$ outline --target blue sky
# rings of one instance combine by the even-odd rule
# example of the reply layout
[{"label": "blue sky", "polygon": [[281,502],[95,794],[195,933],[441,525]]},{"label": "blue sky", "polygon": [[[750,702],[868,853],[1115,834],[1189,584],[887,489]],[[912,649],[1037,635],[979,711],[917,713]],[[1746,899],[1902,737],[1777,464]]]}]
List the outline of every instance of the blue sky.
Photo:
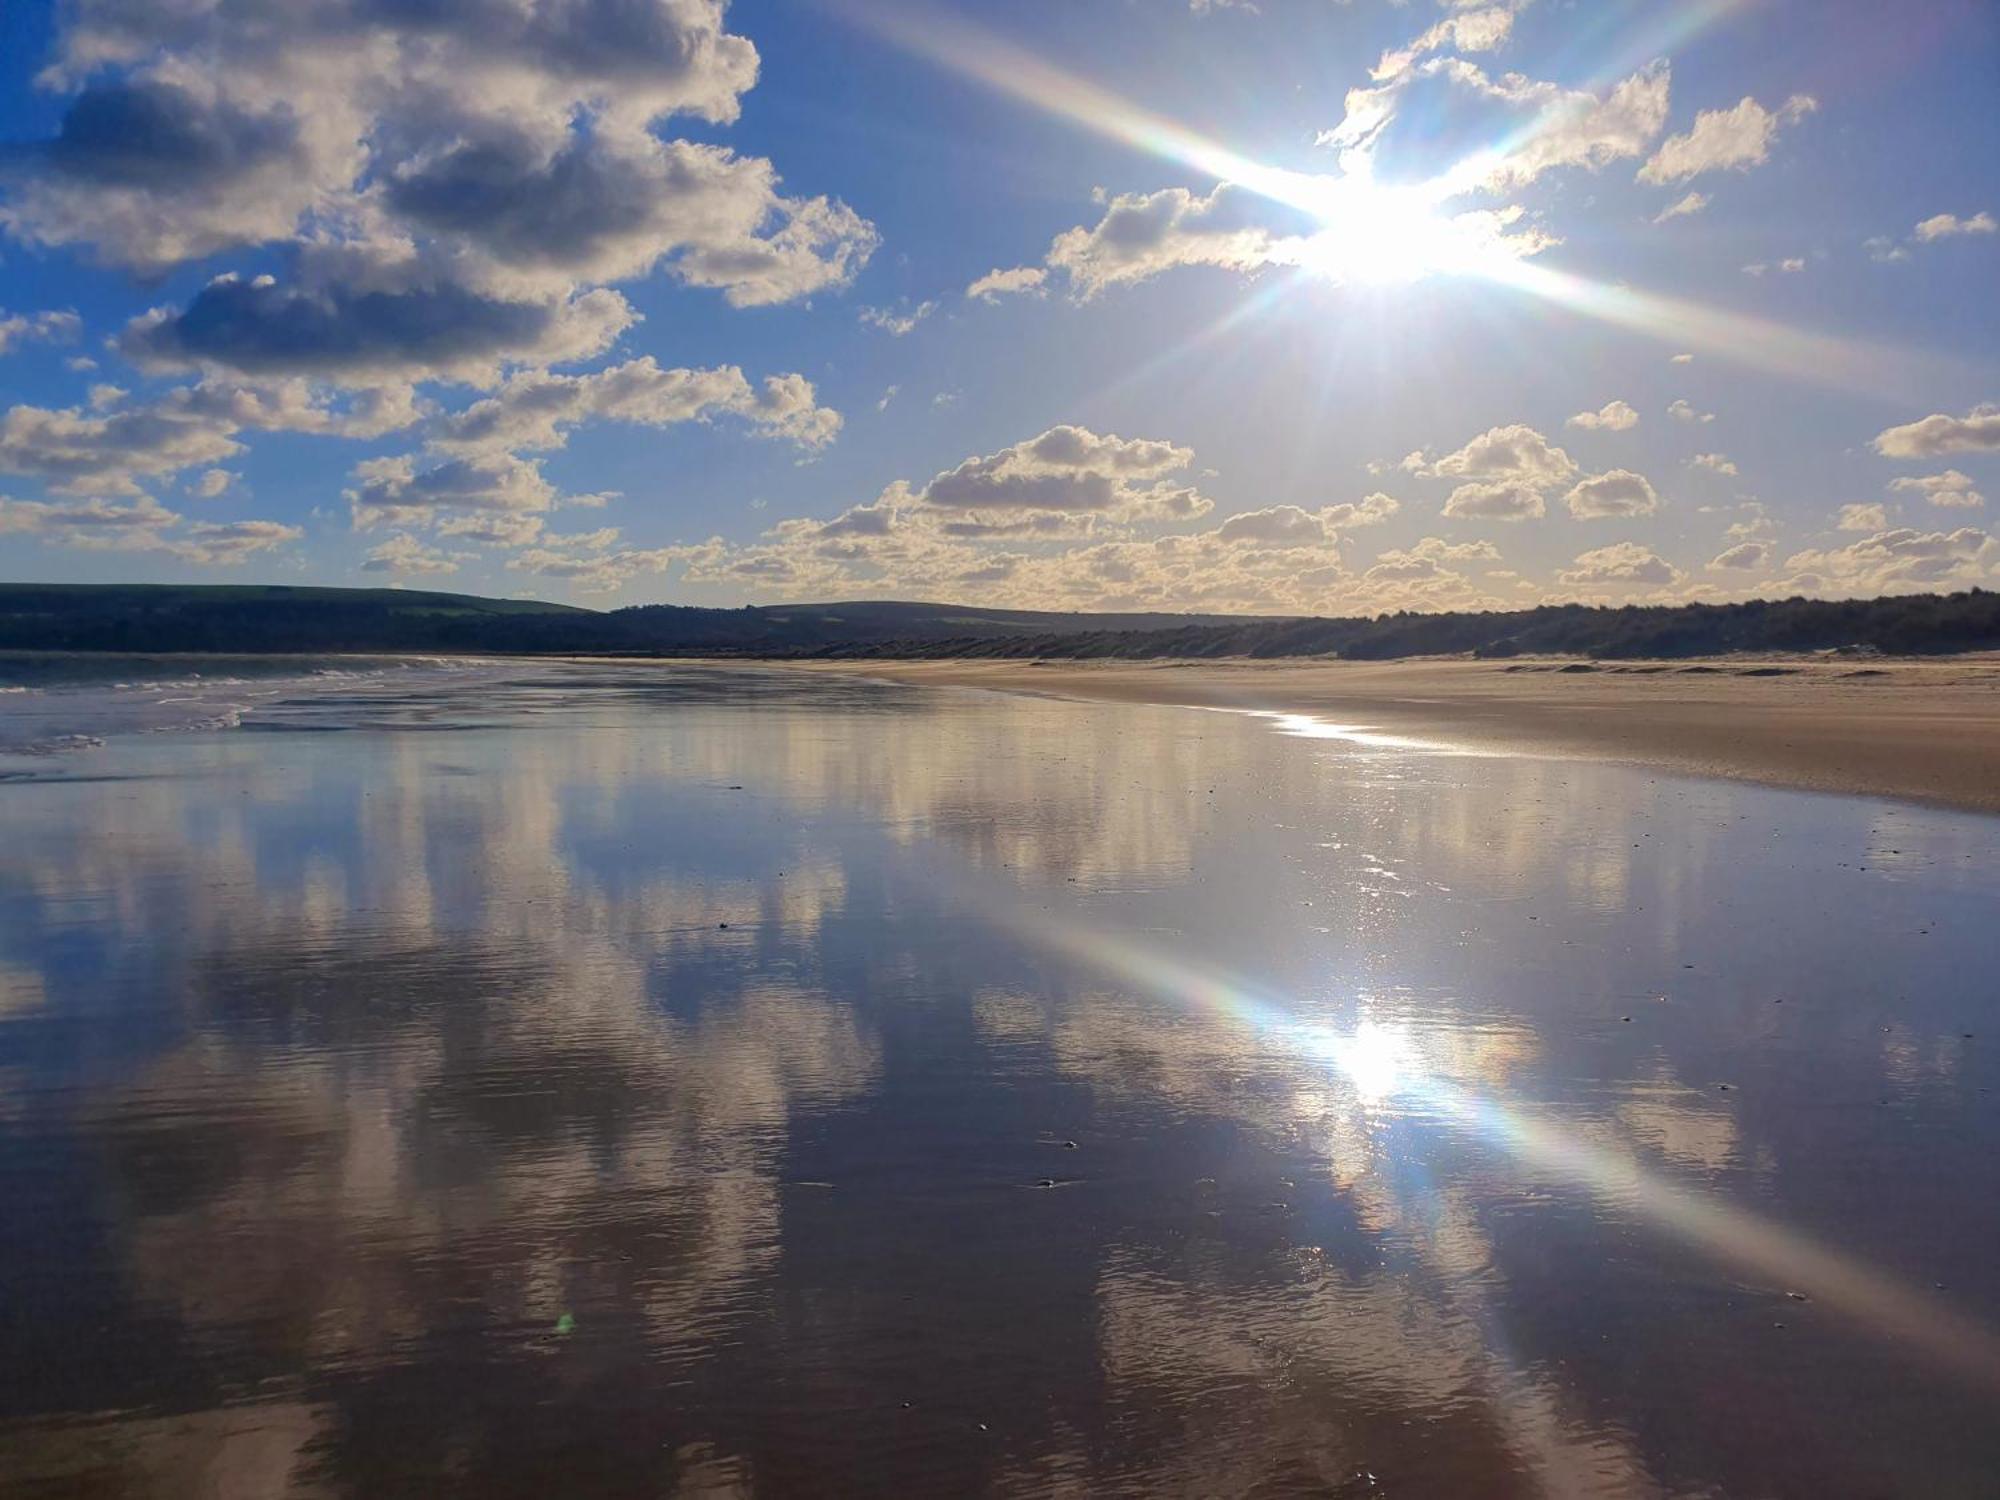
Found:
[{"label": "blue sky", "polygon": [[1024,0],[1008,7],[756,0],[83,0],[0,12],[0,576],[16,579],[390,583],[615,603],[905,596],[1036,607],[1311,612],[1893,592],[2000,582],[1985,493],[1999,487],[2000,13],[1982,3],[1311,0]]}]

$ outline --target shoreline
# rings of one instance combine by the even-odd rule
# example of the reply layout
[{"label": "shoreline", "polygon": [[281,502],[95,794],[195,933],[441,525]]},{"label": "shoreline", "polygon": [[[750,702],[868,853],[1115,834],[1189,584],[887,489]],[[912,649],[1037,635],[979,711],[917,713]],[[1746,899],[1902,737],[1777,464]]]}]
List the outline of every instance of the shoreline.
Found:
[{"label": "shoreline", "polygon": [[1668,662],[1582,662],[1572,658],[1489,660],[1422,658],[1379,662],[1275,660],[1125,661],[893,660],[770,664],[923,685],[972,688],[1088,700],[1308,714],[1344,724],[1491,751],[1598,758],[1783,787],[1905,800],[2000,816],[2000,655],[1984,653],[1943,659],[1740,656]]}]

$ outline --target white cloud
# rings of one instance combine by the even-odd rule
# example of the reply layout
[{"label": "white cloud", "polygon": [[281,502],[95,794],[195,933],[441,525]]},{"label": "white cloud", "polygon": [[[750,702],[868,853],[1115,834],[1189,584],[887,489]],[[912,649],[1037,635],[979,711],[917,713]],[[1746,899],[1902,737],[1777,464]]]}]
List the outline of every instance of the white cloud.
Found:
[{"label": "white cloud", "polygon": [[1371,493],[1358,502],[1344,502],[1322,508],[1318,513],[1328,526],[1338,529],[1350,529],[1375,525],[1384,522],[1400,510],[1400,501],[1380,491]]},{"label": "white cloud", "polygon": [[583,593],[611,593],[621,588],[641,573],[659,574],[676,561],[687,559],[690,549],[676,547],[653,549],[594,550],[586,547],[563,552],[545,547],[526,550],[507,561],[508,569],[546,578],[559,579]]},{"label": "white cloud", "polygon": [[1691,364],[1694,360],[1694,356],[1690,353],[1681,352],[1670,356],[1669,363],[1677,365],[1684,365]]},{"label": "white cloud", "polygon": [[1926,243],[1949,237],[1992,234],[2000,229],[2000,222],[1989,212],[1982,211],[1963,219],[1948,213],[1942,213],[1926,218],[1914,227],[1913,234],[1916,241]]},{"label": "white cloud", "polygon": [[470,512],[533,517],[554,507],[559,497],[536,463],[505,453],[449,458],[420,469],[410,456],[373,459],[357,465],[352,474],[357,483],[346,491],[357,530],[383,524],[406,525],[434,522],[450,514]]},{"label": "white cloud", "polygon": [[208,499],[218,498],[230,489],[237,481],[239,476],[223,469],[208,469],[188,486],[189,492],[197,498]]},{"label": "white cloud", "polygon": [[88,550],[156,553],[203,566],[233,566],[299,538],[303,532],[296,526],[265,520],[189,524],[148,496],[140,496],[124,504],[96,498],[49,502],[0,499],[0,532],[29,535],[45,543]]},{"label": "white cloud", "polygon": [[762,434],[786,438],[808,449],[831,443],[843,424],[839,413],[818,405],[814,385],[799,374],[770,376],[754,387],[737,366],[663,369],[649,355],[579,376],[537,371],[514,374],[489,397],[435,423],[428,437],[432,446],[461,453],[561,449],[572,427],[594,419],[650,427],[709,421],[721,414],[741,419]]},{"label": "white cloud", "polygon": [[1622,542],[1578,554],[1574,567],[1557,573],[1559,583],[1580,587],[1602,587],[1624,585],[1667,585],[1680,581],[1682,572],[1643,546],[1630,542]]},{"label": "white cloud", "polygon": [[1212,503],[1189,488],[1168,483],[1167,477],[1192,463],[1192,451],[1164,441],[1101,436],[1080,426],[1060,426],[993,454],[969,459],[933,477],[914,497],[920,504],[954,513],[954,523],[971,532],[1020,525],[1022,516],[1101,516],[1112,519],[1192,519],[1210,510]]},{"label": "white cloud", "polygon": [[1792,574],[1786,585],[1805,591],[1853,596],[1967,586],[1989,582],[2000,559],[2000,546],[1984,531],[1969,527],[1946,533],[1925,533],[1907,528],[1884,531],[1840,549],[1803,551],[1790,556],[1783,566]]},{"label": "white cloud", "polygon": [[1512,522],[1540,518],[1546,514],[1546,503],[1540,490],[1521,483],[1477,481],[1457,486],[1444,505],[1442,514],[1452,518],[1508,521]]},{"label": "white cloud", "polygon": [[1875,451],[1884,456],[1899,458],[1929,458],[1951,453],[2000,451],[2000,405],[1982,405],[1973,408],[1964,418],[1935,413],[1915,422],[1887,429],[1872,440]]},{"label": "white cloud", "polygon": [[1514,18],[1514,6],[1495,4],[1462,9],[1434,24],[1407,45],[1384,53],[1370,75],[1379,84],[1403,76],[1419,58],[1448,48],[1463,53],[1491,52],[1502,46],[1510,35]]},{"label": "white cloud", "polygon": [[904,310],[864,306],[858,310],[859,320],[864,324],[882,329],[894,337],[902,337],[913,331],[921,321],[935,311],[938,305],[935,300],[926,300]]},{"label": "white cloud", "polygon": [[[1446,78],[1454,85],[1525,115],[1508,150],[1488,167],[1484,183],[1495,189],[1524,186],[1552,169],[1574,167],[1595,170],[1611,162],[1641,155],[1664,127],[1669,106],[1670,70],[1661,62],[1621,80],[1602,96],[1512,74],[1494,80],[1473,64],[1456,59],[1440,59],[1424,65],[1420,72]],[[1385,91],[1356,91],[1349,96],[1350,123],[1321,137],[1326,144],[1366,143],[1388,124],[1387,101],[1368,97]]]},{"label": "white cloud", "polygon": [[30,535],[53,544],[99,550],[121,550],[158,547],[160,532],[179,523],[181,519],[149,496],[139,495],[124,504],[95,497],[53,502],[0,499],[0,534]]},{"label": "white cloud", "polygon": [[198,0],[172,7],[83,0],[66,8],[49,85],[74,92],[55,136],[10,153],[0,223],[31,243],[86,246],[101,259],[151,272],[238,246],[286,245],[284,279],[217,282],[180,312],[162,309],[127,332],[127,350],[148,364],[346,379],[489,380],[507,366],[541,366],[601,352],[636,316],[605,284],[663,271],[745,307],[794,300],[848,283],[879,242],[873,226],[836,200],[782,193],[773,163],[713,144],[661,138],[654,127],[678,113],[727,124],[758,73],[755,47],[724,29],[722,0],[526,0],[446,6]]},{"label": "white cloud", "polygon": [[237,437],[246,430],[286,430],[345,436],[378,436],[415,420],[417,410],[407,389],[388,387],[357,393],[337,404],[299,380],[252,386],[211,381],[168,391],[151,403],[127,407],[112,398],[98,411],[16,405],[0,417],[0,471],[38,478],[55,494],[137,497],[141,483],[230,458],[244,450]]},{"label": "white cloud", "polygon": [[1818,108],[1812,96],[1794,95],[1775,111],[1768,110],[1747,96],[1731,109],[1700,111],[1690,132],[1667,138],[1636,175],[1641,182],[1667,184],[1715,170],[1747,170],[1768,160],[1771,143],[1782,126],[1792,124]]},{"label": "white cloud", "polygon": [[1714,413],[1699,412],[1691,403],[1684,399],[1676,399],[1667,408],[1668,414],[1676,420],[1691,423],[1709,423],[1715,420]]},{"label": "white cloud", "polygon": [[1170,268],[1201,265],[1246,271],[1296,259],[1300,240],[1271,227],[1275,215],[1270,202],[1247,188],[1224,182],[1202,197],[1176,186],[1148,194],[1121,194],[1111,200],[1102,219],[1094,228],[1074,228],[1056,237],[1048,253],[1047,265],[1065,272],[1076,294],[1087,299],[1114,285],[1148,279]]},{"label": "white cloud", "polygon": [[1659,213],[1653,220],[1653,224],[1661,224],[1675,218],[1695,215],[1707,210],[1712,200],[1707,194],[1691,190]]},{"label": "white cloud", "polygon": [[239,566],[256,555],[273,550],[298,539],[303,533],[300,527],[268,520],[243,520],[223,523],[196,523],[164,541],[161,548],[181,560],[205,566]]},{"label": "white cloud", "polygon": [[1714,558],[1708,565],[1710,569],[1741,571],[1761,569],[1768,566],[1773,549],[1767,541],[1745,541],[1728,548]]},{"label": "white cloud", "polygon": [[1891,482],[1889,490],[1899,493],[1911,493],[1921,495],[1932,505],[1951,508],[1976,508],[1984,504],[1984,496],[1976,489],[1971,477],[1955,469],[1947,469],[1941,473],[1929,476],[1899,478]]},{"label": "white cloud", "polygon": [[27,342],[73,342],[81,332],[81,319],[75,312],[64,310],[47,310],[30,314],[8,314],[0,309],[0,356]]},{"label": "white cloud", "polygon": [[966,289],[966,297],[992,302],[1009,295],[1041,295],[1048,275],[1045,268],[1037,266],[1021,266],[1007,269],[996,268],[972,282]]},{"label": "white cloud", "polygon": [[1723,476],[1737,476],[1739,472],[1737,465],[1725,455],[1718,453],[1702,453],[1696,455],[1688,461],[1690,465]]},{"label": "white cloud", "polygon": [[1538,518],[1546,514],[1545,492],[1571,479],[1577,472],[1575,463],[1563,449],[1553,446],[1538,430],[1519,424],[1492,428],[1454,452],[1429,463],[1413,453],[1404,466],[1428,477],[1463,479],[1444,505],[1443,514],[1454,518],[1513,521]]},{"label": "white cloud", "polygon": [[1521,423],[1491,428],[1454,452],[1415,470],[1430,477],[1507,481],[1543,491],[1572,478],[1578,467],[1564,450],[1554,446],[1538,431]]},{"label": "white cloud", "polygon": [[1567,425],[1578,428],[1626,431],[1639,423],[1639,413],[1624,400],[1613,400],[1595,411],[1583,411],[1569,417]]},{"label": "white cloud", "polygon": [[1866,531],[1873,532],[1882,530],[1887,524],[1885,508],[1880,504],[1855,503],[1843,505],[1837,513],[1836,528],[1842,531]]},{"label": "white cloud", "polygon": [[1605,473],[1584,478],[1571,489],[1564,500],[1572,515],[1580,519],[1597,519],[1652,514],[1659,508],[1658,496],[1649,481],[1639,474],[1623,469],[1613,469]]},{"label": "white cloud", "polygon": [[449,574],[456,571],[471,554],[449,553],[427,546],[408,533],[398,533],[369,551],[361,565],[362,571],[387,573],[402,576]]}]

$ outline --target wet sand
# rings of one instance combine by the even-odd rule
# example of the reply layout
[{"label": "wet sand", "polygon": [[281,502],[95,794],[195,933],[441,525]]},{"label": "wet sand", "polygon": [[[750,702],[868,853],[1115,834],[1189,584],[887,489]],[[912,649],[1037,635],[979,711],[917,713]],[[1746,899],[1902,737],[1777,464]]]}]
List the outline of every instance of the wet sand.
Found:
[{"label": "wet sand", "polygon": [[1304,713],[1391,733],[1516,753],[1583,755],[1780,786],[1891,797],[1981,812],[2000,812],[2000,655],[1979,654],[1938,661],[1755,657],[1660,663],[1597,663],[1541,658],[1505,662],[1438,659],[1387,662],[1279,661],[1074,662],[974,661],[837,663],[821,668],[893,680],[1102,700]]},{"label": "wet sand", "polygon": [[153,680],[15,695],[0,715],[60,716],[84,744],[0,762],[0,1493],[26,1499],[544,1500],[655,1495],[1220,1495],[1921,1497],[1990,1495],[2000,1464],[2000,1078],[1990,979],[2000,968],[2000,823],[1985,815],[1668,774],[1594,758],[1456,754],[1237,713],[922,687],[780,668],[483,662],[233,680],[171,662]]}]

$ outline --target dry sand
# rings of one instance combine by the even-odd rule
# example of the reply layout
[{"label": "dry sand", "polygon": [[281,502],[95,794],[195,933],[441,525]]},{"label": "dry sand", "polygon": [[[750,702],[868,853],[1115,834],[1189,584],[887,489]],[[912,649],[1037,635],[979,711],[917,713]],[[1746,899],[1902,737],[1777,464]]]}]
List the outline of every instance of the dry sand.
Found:
[{"label": "dry sand", "polygon": [[1723,658],[1697,662],[1592,664],[1551,658],[1508,662],[1432,659],[1371,663],[1316,660],[1167,662],[877,661],[820,664],[818,668],[906,682],[1094,699],[1294,712],[1411,737],[1534,753],[1594,756],[1779,785],[1910,799],[2000,814],[2000,654],[1937,659]]}]

